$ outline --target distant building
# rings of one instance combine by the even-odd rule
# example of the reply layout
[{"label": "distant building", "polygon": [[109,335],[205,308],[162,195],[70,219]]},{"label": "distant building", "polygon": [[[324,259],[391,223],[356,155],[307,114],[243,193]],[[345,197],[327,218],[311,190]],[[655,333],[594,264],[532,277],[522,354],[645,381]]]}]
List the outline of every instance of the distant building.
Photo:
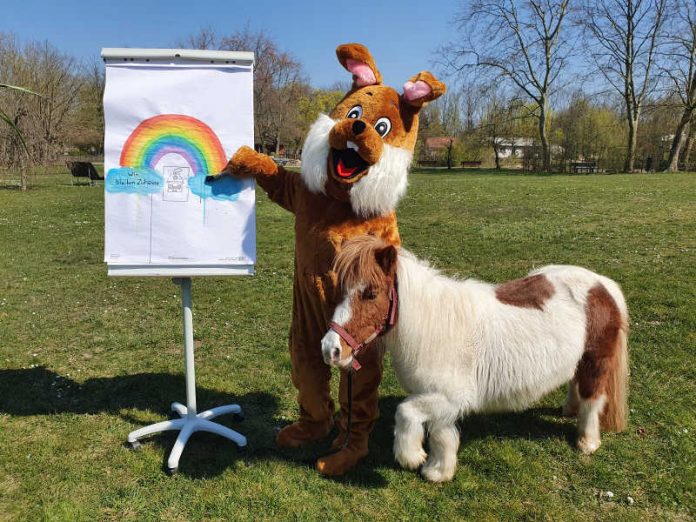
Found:
[{"label": "distant building", "polygon": [[418,162],[420,166],[441,166],[447,163],[448,151],[456,139],[455,137],[443,136],[439,137],[430,137],[425,139],[422,150],[421,150]]},{"label": "distant building", "polygon": [[[540,148],[540,144],[532,138],[522,137],[514,137],[510,138],[500,137],[495,139],[499,154],[500,159],[507,159],[512,158],[517,159],[528,158],[532,156],[533,149]],[[550,145],[551,154],[561,154],[564,149],[558,145]]]},{"label": "distant building", "polygon": [[534,140],[531,138],[517,137],[508,138],[500,137],[495,139],[495,142],[498,150],[499,156],[502,159],[514,158],[521,159],[525,156],[526,151],[533,148],[534,144]]},{"label": "distant building", "polygon": [[425,148],[430,152],[439,152],[447,149],[450,145],[455,139],[454,137],[434,137],[426,138],[425,143]]}]

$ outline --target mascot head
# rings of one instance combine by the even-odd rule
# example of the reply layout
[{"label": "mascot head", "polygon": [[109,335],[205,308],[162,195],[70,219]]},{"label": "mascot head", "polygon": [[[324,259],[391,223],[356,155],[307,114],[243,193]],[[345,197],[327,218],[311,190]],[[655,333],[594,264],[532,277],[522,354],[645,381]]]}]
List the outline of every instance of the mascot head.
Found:
[{"label": "mascot head", "polygon": [[408,169],[411,162],[418,131],[418,114],[424,104],[441,96],[446,87],[428,72],[421,72],[405,83],[402,93],[382,84],[382,78],[369,51],[365,46],[353,43],[339,46],[335,52],[342,66],[353,75],[352,87],[328,116],[322,114],[311,127],[302,151],[302,178],[312,192],[321,192],[343,201],[349,201],[355,213],[364,217],[384,214],[393,211],[406,190]]}]

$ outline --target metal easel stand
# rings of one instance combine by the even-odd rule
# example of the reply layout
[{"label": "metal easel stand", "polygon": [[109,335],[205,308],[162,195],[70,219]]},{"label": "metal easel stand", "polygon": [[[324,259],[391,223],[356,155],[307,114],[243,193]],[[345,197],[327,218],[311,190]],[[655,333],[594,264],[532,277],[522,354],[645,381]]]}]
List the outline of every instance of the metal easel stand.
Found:
[{"label": "metal easel stand", "polygon": [[133,431],[128,436],[128,442],[132,449],[139,449],[140,445],[138,439],[156,433],[175,430],[180,431],[172,449],[167,464],[167,472],[172,474],[177,472],[180,457],[189,438],[194,432],[201,431],[215,433],[234,442],[240,447],[247,446],[247,438],[232,429],[211,421],[216,417],[225,414],[234,414],[238,421],[243,419],[243,413],[240,406],[236,404],[220,406],[198,413],[196,407],[193,325],[191,287],[191,277],[173,278],[173,283],[181,285],[182,295],[182,308],[184,331],[185,357],[185,373],[187,404],[186,406],[177,402],[172,403],[171,408],[181,418],[156,423]]}]

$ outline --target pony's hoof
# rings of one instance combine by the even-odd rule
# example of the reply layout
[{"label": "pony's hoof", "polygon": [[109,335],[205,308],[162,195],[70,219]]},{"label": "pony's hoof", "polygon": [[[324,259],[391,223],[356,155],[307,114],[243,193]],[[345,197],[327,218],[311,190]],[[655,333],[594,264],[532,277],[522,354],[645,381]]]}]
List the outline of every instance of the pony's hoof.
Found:
[{"label": "pony's hoof", "polygon": [[408,454],[405,452],[399,452],[395,455],[396,459],[400,466],[405,469],[412,470],[416,470],[427,460],[427,454],[421,446],[418,451]]},{"label": "pony's hoof", "polygon": [[590,455],[594,453],[600,447],[601,441],[598,439],[591,439],[587,437],[580,437],[577,442],[577,446],[580,452],[586,455]]},{"label": "pony's hoof", "polygon": [[446,469],[446,466],[442,464],[443,463],[427,461],[421,470],[421,475],[428,481],[436,483],[449,481],[454,477],[455,468],[450,469]]}]

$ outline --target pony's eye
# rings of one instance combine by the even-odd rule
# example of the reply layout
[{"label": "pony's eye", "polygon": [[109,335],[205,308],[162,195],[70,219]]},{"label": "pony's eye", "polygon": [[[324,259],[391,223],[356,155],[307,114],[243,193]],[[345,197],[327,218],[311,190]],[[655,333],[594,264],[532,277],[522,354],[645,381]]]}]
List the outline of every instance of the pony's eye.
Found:
[{"label": "pony's eye", "polygon": [[356,119],[360,118],[362,116],[363,112],[362,106],[358,105],[352,107],[346,116],[347,118]]},{"label": "pony's eye", "polygon": [[381,137],[385,137],[390,131],[392,126],[390,121],[387,117],[383,117],[378,119],[374,126],[375,129]]},{"label": "pony's eye", "polygon": [[376,297],[376,293],[371,289],[366,289],[362,294],[362,298],[365,300],[374,300]]}]

